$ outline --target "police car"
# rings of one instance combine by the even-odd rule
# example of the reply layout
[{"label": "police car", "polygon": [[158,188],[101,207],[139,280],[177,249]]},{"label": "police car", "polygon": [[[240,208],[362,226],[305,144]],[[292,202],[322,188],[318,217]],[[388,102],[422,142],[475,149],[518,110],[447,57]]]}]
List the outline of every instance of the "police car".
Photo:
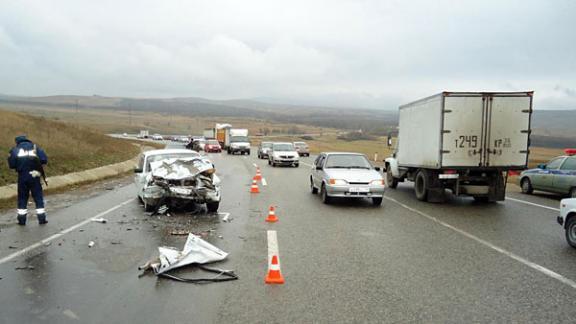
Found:
[{"label": "police car", "polygon": [[565,234],[568,244],[574,248],[576,248],[576,199],[573,198],[561,200],[560,207],[560,215],[557,219],[558,223],[565,229]]},{"label": "police car", "polygon": [[535,190],[550,192],[566,195],[572,198],[576,198],[576,149],[565,149],[566,155],[557,157],[545,164],[541,164],[536,168],[523,171],[519,177],[519,183],[523,193],[530,194]]}]

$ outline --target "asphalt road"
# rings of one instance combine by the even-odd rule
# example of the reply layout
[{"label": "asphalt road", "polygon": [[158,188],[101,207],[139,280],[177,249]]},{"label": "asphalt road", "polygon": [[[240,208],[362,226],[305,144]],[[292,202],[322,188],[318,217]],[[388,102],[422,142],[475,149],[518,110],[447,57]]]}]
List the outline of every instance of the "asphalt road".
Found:
[{"label": "asphalt road", "polygon": [[[323,205],[319,198],[309,192],[308,179],[310,158],[303,158],[300,168],[273,168],[255,157],[210,154],[222,179],[223,199],[219,215],[208,215],[203,209],[164,216],[148,216],[136,201],[134,186],[126,180],[70,198],[68,204],[59,204],[59,196],[49,197],[49,225],[40,228],[33,218],[26,227],[18,227],[11,212],[0,216],[0,323],[71,322],[95,323],[158,322],[188,323],[255,322],[427,322],[457,323],[470,322],[573,323],[576,312],[576,251],[566,245],[561,228],[556,222],[558,199],[552,196],[526,196],[510,190],[508,197],[515,199],[495,204],[476,204],[473,199],[452,197],[444,204],[421,203],[414,198],[411,184],[400,184],[397,190],[388,189],[382,207],[373,207],[369,201],[339,201],[331,205]],[[182,247],[186,236],[170,234],[176,230],[193,231],[231,255],[217,267],[235,270],[241,279],[231,282],[193,285],[147,275],[139,277],[138,266],[157,255],[157,247],[164,245]],[[281,268],[286,284],[272,286],[264,284],[268,255],[267,230],[277,230]],[[249,194],[251,179],[255,172],[254,164],[260,166],[267,185],[260,185],[261,194]],[[264,221],[269,205],[277,206],[278,223],[270,224]],[[82,222],[101,213],[108,223]],[[192,268],[180,271],[183,276],[203,275]]]}]

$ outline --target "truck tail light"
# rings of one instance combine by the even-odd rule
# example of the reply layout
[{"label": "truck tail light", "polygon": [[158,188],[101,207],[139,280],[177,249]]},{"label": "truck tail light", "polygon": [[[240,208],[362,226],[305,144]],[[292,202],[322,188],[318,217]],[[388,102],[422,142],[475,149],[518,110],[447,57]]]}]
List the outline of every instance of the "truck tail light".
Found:
[{"label": "truck tail light", "polygon": [[446,170],[442,173],[447,174],[456,174],[457,172],[457,170]]}]

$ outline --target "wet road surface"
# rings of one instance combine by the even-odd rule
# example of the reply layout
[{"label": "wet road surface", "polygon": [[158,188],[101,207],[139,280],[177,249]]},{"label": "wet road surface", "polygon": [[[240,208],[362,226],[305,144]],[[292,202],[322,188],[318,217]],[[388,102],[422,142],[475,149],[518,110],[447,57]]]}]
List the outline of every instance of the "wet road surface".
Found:
[{"label": "wet road surface", "polygon": [[[400,184],[397,190],[388,190],[382,207],[373,207],[369,201],[339,201],[327,206],[309,192],[308,175],[312,158],[303,158],[300,168],[273,168],[255,157],[210,154],[222,179],[223,197],[219,214],[207,214],[203,209],[149,217],[135,198],[135,187],[126,180],[62,204],[51,203],[49,226],[39,227],[32,217],[26,227],[15,226],[12,213],[0,215],[0,323],[71,322],[98,323],[141,322],[145,323],[282,322],[574,322],[576,289],[576,251],[566,245],[561,228],[556,222],[558,199],[544,195],[527,196],[511,191],[509,197],[550,207],[544,208],[513,200],[495,204],[477,204],[472,199],[451,197],[445,205],[422,203],[414,198],[411,184]],[[229,258],[215,266],[234,270],[241,277],[238,281],[200,285],[185,284],[148,275],[139,278],[138,266],[157,255],[157,247],[163,245],[181,248],[187,237],[170,233],[190,230],[230,254]],[[268,286],[263,283],[267,268],[267,230],[277,230],[282,273],[287,281],[283,286]],[[261,167],[267,186],[260,185],[261,194],[249,194],[251,179],[255,172],[254,163]],[[107,224],[88,222],[62,235],[58,233],[104,212]],[[269,205],[277,206],[278,223],[264,223]],[[51,240],[29,251],[19,252],[45,238]],[[184,276],[201,275],[191,268],[179,272]]]}]

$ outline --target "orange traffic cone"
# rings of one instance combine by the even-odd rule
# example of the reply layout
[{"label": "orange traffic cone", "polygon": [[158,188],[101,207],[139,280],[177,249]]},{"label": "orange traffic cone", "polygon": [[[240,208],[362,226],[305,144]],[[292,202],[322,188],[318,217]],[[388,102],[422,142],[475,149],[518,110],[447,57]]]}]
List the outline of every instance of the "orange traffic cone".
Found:
[{"label": "orange traffic cone", "polygon": [[262,177],[261,172],[259,167],[257,167],[256,174],[254,178],[255,180],[260,181],[262,180]]},{"label": "orange traffic cone", "polygon": [[253,180],[252,183],[250,191],[252,193],[258,193],[260,192],[256,180]]},{"label": "orange traffic cone", "polygon": [[278,260],[278,258],[275,254],[272,258],[271,263],[269,267],[268,273],[265,279],[265,283],[268,284],[284,284],[284,279],[280,271],[280,266]]},{"label": "orange traffic cone", "polygon": [[267,219],[266,217],[266,222],[277,222],[278,220],[278,219],[275,214],[275,208],[274,206],[270,206],[269,209],[269,213]]}]

